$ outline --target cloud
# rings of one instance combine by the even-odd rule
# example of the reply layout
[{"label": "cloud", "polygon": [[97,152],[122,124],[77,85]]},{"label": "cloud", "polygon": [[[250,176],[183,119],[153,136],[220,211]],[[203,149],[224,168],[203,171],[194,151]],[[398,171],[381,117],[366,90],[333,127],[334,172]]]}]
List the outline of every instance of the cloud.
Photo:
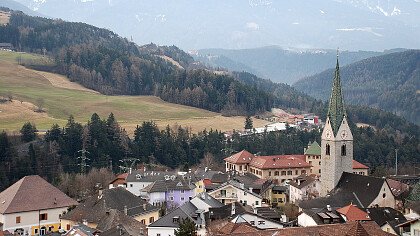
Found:
[{"label": "cloud", "polygon": [[358,28],[347,28],[335,29],[338,31],[356,31],[367,32],[379,37],[383,37],[383,35],[374,31],[373,31],[372,27],[362,27]]},{"label": "cloud", "polygon": [[253,22],[249,22],[247,23],[246,24],[246,28],[252,30],[256,31],[259,30],[259,25],[257,23]]}]

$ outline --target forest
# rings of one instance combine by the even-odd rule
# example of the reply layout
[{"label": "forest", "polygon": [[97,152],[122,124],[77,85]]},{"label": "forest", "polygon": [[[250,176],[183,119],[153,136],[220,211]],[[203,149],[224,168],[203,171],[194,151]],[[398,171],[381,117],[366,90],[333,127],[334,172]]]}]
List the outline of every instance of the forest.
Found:
[{"label": "forest", "polygon": [[[292,154],[302,154],[309,142],[316,141],[320,142],[320,130],[305,131],[288,127],[285,131],[270,132],[241,136],[237,133],[227,140],[222,132],[215,130],[204,130],[198,133],[193,133],[187,128],[179,127],[167,127],[161,131],[153,121],[144,122],[136,127],[134,137],[130,138],[111,113],[106,119],[100,118],[97,114],[93,114],[85,126],[77,122],[70,116],[67,123],[64,127],[53,125],[44,136],[37,135],[36,124],[27,123],[22,126],[21,135],[17,136],[8,135],[4,132],[0,133],[0,191],[25,175],[38,174],[56,183],[63,174],[79,173],[83,174],[92,169],[107,168],[115,173],[120,173],[127,170],[123,159],[135,158],[138,164],[151,164],[164,166],[175,169],[187,170],[195,166],[202,164],[204,159],[211,159],[215,165],[223,165],[223,158],[245,149],[257,155]],[[401,166],[411,166],[406,171],[415,171],[412,166],[419,164],[417,158],[420,152],[418,136],[412,136],[405,133],[389,131],[385,129],[357,128],[352,122],[351,126],[354,138],[354,158],[370,167],[372,172],[378,174],[386,174],[394,165],[394,157],[395,149],[399,150],[399,162]],[[82,160],[83,153],[86,158],[84,167]]]}]

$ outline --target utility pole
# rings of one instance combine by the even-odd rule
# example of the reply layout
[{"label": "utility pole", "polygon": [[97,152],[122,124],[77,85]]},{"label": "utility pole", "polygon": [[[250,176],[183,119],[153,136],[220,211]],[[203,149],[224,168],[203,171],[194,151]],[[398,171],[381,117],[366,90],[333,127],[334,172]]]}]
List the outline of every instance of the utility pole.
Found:
[{"label": "utility pole", "polygon": [[81,163],[77,165],[81,166],[80,167],[80,173],[85,174],[86,172],[86,170],[89,165],[87,165],[86,161],[91,159],[87,158],[89,157],[86,157],[86,153],[90,153],[85,149],[83,147],[83,149],[78,151],[78,153],[82,153],[80,154],[82,155],[76,158],[81,160]]},{"label": "utility pole", "polygon": [[399,175],[398,174],[398,149],[395,149],[395,159],[396,157],[395,162],[395,176]]}]

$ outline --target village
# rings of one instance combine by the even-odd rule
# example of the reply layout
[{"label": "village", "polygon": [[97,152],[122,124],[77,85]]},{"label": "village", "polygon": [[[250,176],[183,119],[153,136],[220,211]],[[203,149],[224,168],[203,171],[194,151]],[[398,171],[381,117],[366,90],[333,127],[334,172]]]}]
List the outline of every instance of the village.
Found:
[{"label": "village", "polygon": [[[185,172],[147,169],[145,165],[138,169],[130,169],[125,173],[120,174],[107,186],[98,186],[95,194],[79,202],[69,197],[39,176],[26,176],[0,193],[0,235],[78,235],[87,236],[98,235],[103,236],[132,235],[169,236],[180,235],[181,228],[189,224],[193,225],[194,234],[198,236],[215,235],[390,235],[416,236],[420,234],[420,202],[406,200],[415,185],[419,180],[418,176],[402,178],[394,176],[380,178],[369,176],[369,167],[353,159],[353,136],[349,126],[343,100],[337,63],[327,117],[319,145],[316,141],[310,142],[300,155],[280,155],[262,156],[243,150],[224,158],[225,171],[212,170],[206,166]],[[317,117],[312,117],[312,123],[318,123]]]}]

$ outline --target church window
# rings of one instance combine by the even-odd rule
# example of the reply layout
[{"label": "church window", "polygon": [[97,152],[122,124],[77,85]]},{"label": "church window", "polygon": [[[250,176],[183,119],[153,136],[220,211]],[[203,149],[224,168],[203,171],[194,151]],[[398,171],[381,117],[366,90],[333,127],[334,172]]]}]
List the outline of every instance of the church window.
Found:
[{"label": "church window", "polygon": [[344,143],[341,147],[341,156],[346,156],[346,146]]},{"label": "church window", "polygon": [[330,155],[330,145],[328,144],[326,144],[326,155]]}]

